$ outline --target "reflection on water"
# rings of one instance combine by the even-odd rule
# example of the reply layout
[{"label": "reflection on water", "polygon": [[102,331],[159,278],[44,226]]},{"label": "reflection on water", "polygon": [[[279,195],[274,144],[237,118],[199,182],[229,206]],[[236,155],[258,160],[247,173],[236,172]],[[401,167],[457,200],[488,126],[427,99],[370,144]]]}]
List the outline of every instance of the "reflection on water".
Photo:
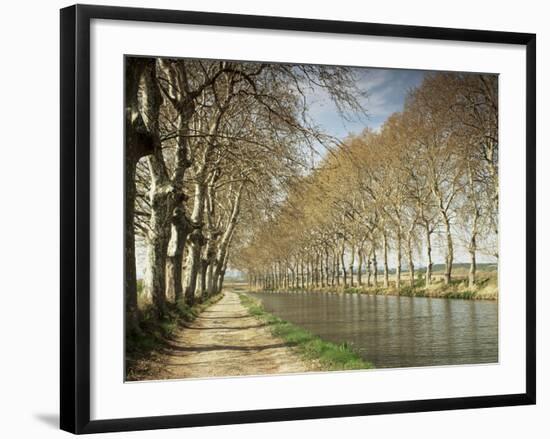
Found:
[{"label": "reflection on water", "polygon": [[299,293],[256,293],[251,295],[260,299],[267,312],[300,326],[329,341],[340,343],[345,341],[352,344],[356,352],[379,368],[438,365],[494,363],[498,361],[498,307],[496,302],[484,301],[346,294],[297,292]]}]

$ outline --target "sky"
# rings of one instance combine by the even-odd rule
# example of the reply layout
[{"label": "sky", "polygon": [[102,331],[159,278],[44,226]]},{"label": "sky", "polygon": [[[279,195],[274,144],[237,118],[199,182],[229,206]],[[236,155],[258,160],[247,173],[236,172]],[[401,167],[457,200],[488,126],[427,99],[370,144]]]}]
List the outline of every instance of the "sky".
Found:
[{"label": "sky", "polygon": [[367,112],[367,118],[358,115],[351,121],[346,121],[338,116],[336,107],[326,94],[322,94],[318,97],[312,95],[309,111],[310,117],[326,132],[338,138],[343,139],[350,133],[359,133],[367,127],[377,130],[392,113],[402,111],[405,99],[409,90],[421,84],[426,71],[391,69],[355,68],[359,88],[367,92],[368,97],[361,101]]}]

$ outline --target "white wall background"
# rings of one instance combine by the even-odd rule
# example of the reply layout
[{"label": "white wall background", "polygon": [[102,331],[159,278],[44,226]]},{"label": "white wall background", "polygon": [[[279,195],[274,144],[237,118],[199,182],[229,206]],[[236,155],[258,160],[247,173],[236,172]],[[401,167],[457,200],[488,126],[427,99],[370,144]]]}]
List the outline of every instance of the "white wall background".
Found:
[{"label": "white wall background", "polygon": [[[58,224],[59,198],[58,105],[59,88],[58,9],[71,3],[57,0],[48,2],[31,1],[13,2],[3,5],[1,17],[0,121],[0,232],[0,435],[7,437],[60,437],[67,434],[58,430],[58,331],[59,241]],[[392,0],[385,2],[361,2],[350,0],[297,2],[293,0],[262,2],[251,0],[123,1],[90,1],[88,3],[318,18],[453,27],[477,28],[537,33],[538,37],[538,238],[538,298],[539,402],[537,406],[325,420],[144,432],[103,435],[110,437],[168,438],[173,437],[206,438],[229,437],[253,438],[308,437],[328,438],[340,435],[376,438],[410,437],[459,439],[484,437],[515,438],[523,435],[535,438],[547,437],[550,427],[544,415],[550,413],[550,382],[544,372],[548,367],[548,345],[550,326],[542,317],[548,312],[548,300],[543,296],[549,281],[541,276],[550,262],[550,256],[543,255],[542,248],[550,246],[550,235],[541,227],[550,214],[543,202],[550,190],[550,175],[541,175],[550,164],[549,154],[543,150],[547,135],[549,89],[543,79],[548,76],[550,31],[543,2],[532,0],[517,2],[466,0],[452,2]]]}]

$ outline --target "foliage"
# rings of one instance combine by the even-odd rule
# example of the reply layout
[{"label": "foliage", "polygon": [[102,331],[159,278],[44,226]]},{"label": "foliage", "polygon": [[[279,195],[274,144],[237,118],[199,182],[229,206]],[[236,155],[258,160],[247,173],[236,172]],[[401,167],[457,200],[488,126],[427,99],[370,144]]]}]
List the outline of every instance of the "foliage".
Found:
[{"label": "foliage", "polygon": [[[326,155],[314,171],[296,180],[287,190],[284,201],[269,217],[255,225],[247,244],[242,246],[234,262],[247,273],[252,286],[272,289],[341,287],[354,289],[357,283],[369,286],[400,289],[415,284],[416,280],[403,280],[403,266],[415,276],[415,265],[424,265],[422,277],[427,288],[434,282],[433,246],[440,245],[444,250],[443,282],[452,286],[456,248],[459,244],[470,256],[469,289],[473,288],[477,279],[477,255],[484,254],[497,258],[498,176],[498,131],[497,76],[451,73],[427,74],[421,85],[409,92],[403,111],[391,115],[378,132],[367,129],[343,140],[337,149]],[[414,263],[420,257],[424,259],[424,264]]]}]

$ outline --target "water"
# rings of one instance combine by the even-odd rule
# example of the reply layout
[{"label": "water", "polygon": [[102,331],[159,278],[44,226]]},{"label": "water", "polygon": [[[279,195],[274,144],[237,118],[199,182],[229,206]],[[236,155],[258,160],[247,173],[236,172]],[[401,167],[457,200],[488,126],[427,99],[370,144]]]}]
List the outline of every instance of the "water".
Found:
[{"label": "water", "polygon": [[261,300],[266,311],[304,328],[326,340],[338,343],[349,342],[356,352],[379,368],[411,367],[418,366],[492,363],[498,362],[498,304],[492,301],[484,301],[347,294],[298,292],[294,293],[256,293],[251,295]]}]

